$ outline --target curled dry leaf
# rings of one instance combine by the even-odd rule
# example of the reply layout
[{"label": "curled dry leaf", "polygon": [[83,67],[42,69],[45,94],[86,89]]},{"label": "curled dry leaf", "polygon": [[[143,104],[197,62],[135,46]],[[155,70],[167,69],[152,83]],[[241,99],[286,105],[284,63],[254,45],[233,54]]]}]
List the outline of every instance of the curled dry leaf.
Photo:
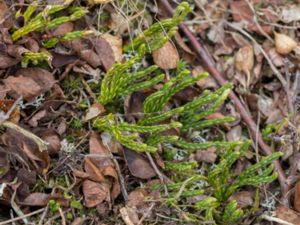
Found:
[{"label": "curled dry leaf", "polygon": [[35,142],[16,131],[9,128],[6,131],[2,136],[2,141],[5,146],[5,151],[9,151],[16,154],[13,154],[16,156],[16,160],[20,161],[21,164],[25,164],[28,168],[30,166],[31,169],[36,171],[38,173],[45,173],[47,172],[50,165],[50,161],[49,156],[47,151],[40,151],[40,150]]},{"label": "curled dry leaf", "polygon": [[141,179],[149,179],[156,176],[156,174],[154,170],[148,161],[142,155],[135,152],[131,150],[125,148],[124,151],[124,155],[129,169],[132,175]]},{"label": "curled dry leaf", "polygon": [[88,110],[86,114],[83,119],[84,121],[88,121],[95,118],[100,115],[104,113],[105,111],[104,106],[101,104],[96,102],[96,103],[93,104]]},{"label": "curled dry leaf", "polygon": [[180,48],[186,52],[187,53],[194,56],[195,54],[184,41],[180,34],[177,32],[174,37],[175,37],[176,42]]},{"label": "curled dry leaf", "polygon": [[118,176],[116,171],[114,167],[114,164],[111,158],[111,154],[107,148],[103,144],[100,140],[98,135],[94,131],[91,135],[89,143],[90,149],[90,156],[85,158],[85,170],[88,175],[89,173],[89,179],[98,182],[106,182],[108,189],[113,200],[120,194],[120,186]]},{"label": "curled dry leaf", "polygon": [[249,87],[251,80],[251,71],[254,65],[254,54],[253,47],[250,45],[246,45],[238,50],[235,57],[235,68],[243,72],[247,75],[247,83]]},{"label": "curled dry leaf", "polygon": [[285,34],[275,33],[275,43],[276,51],[281,54],[284,55],[286,55],[293,51],[297,46],[297,42],[293,39]]},{"label": "curled dry leaf", "polygon": [[20,45],[7,45],[7,53],[8,55],[13,57],[19,60],[21,60],[23,58],[23,54],[27,52],[29,52],[29,50]]},{"label": "curled dry leaf", "polygon": [[179,56],[177,51],[173,45],[169,42],[165,42],[167,43],[162,47],[153,51],[152,55],[155,63],[157,65],[162,69],[174,69],[177,67],[177,63],[179,60]]}]

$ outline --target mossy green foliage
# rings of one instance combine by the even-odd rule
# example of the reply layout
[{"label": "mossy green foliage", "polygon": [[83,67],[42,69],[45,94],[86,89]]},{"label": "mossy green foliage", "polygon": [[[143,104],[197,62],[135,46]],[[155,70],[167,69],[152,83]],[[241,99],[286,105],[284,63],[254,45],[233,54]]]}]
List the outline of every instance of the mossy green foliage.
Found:
[{"label": "mossy green foliage", "polygon": [[127,95],[136,91],[142,90],[152,86],[160,82],[164,79],[164,75],[159,71],[157,66],[154,65],[147,68],[143,68],[137,71],[133,68],[143,58],[145,54],[161,47],[177,32],[178,26],[184,19],[191,9],[189,5],[185,2],[182,2],[177,8],[173,18],[167,19],[153,25],[146,30],[139,36],[134,39],[130,44],[124,47],[125,52],[133,51],[137,53],[136,55],[124,63],[116,63],[106,74],[101,85],[100,95],[98,101],[105,105],[112,102],[116,99]]},{"label": "mossy green foliage", "polygon": [[[37,13],[39,7],[37,2],[35,1],[29,5],[23,13],[19,10],[16,14],[16,17],[23,16],[25,24],[24,26],[18,29],[13,31],[11,36],[13,41],[16,41],[34,31],[45,32],[46,29],[52,29],[64,23],[77,20],[84,16],[88,11],[83,7],[73,7],[69,5],[74,1],[72,0],[67,0],[61,5],[48,5],[41,11]],[[88,30],[82,31],[76,31],[70,32],[61,37],[55,37],[51,38],[44,43],[44,48],[50,48],[54,47],[57,43],[66,41],[70,41],[90,35],[95,33],[94,31]],[[45,60],[49,65],[53,57],[48,51],[44,50],[41,52],[28,52],[24,53],[22,61],[22,66],[26,68],[29,63],[36,65]],[[62,11],[66,11],[70,14],[67,16],[58,16],[57,14]]]},{"label": "mossy green foliage", "polygon": [[[12,37],[13,41],[16,41],[22,37],[34,31],[40,31],[46,29],[51,29],[56,27],[64,23],[77,20],[86,14],[86,9],[82,7],[69,7],[73,0],[66,0],[64,4],[60,5],[48,5],[40,12],[32,18],[31,18],[37,9],[37,5],[34,1],[26,10],[23,15],[26,23],[24,26],[13,32]],[[69,10],[70,15],[68,16],[54,17],[53,15],[58,12],[59,12],[65,9]],[[16,15],[22,15],[19,11]]]}]

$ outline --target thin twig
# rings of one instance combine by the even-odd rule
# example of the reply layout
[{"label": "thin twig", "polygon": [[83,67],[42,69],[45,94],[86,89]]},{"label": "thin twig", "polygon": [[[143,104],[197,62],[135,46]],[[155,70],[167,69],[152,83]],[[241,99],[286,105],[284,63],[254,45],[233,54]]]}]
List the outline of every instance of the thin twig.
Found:
[{"label": "thin twig", "polygon": [[168,195],[168,191],[166,186],[165,183],[164,175],[160,171],[156,165],[153,159],[153,158],[149,152],[146,152],[146,154],[152,167],[158,176],[164,188],[165,194],[166,195]]},{"label": "thin twig", "polygon": [[155,205],[154,201],[143,215],[139,221],[137,225],[141,225],[146,218],[147,218],[154,207]]},{"label": "thin twig", "polygon": [[62,220],[61,224],[64,225],[66,225],[66,220],[64,214],[64,213],[60,207],[59,209],[59,213]]},{"label": "thin twig", "polygon": [[107,143],[103,142],[103,143],[107,148],[108,149],[110,154],[110,158],[111,158],[115,166],[118,176],[120,184],[122,194],[125,201],[129,200],[128,199],[128,193],[126,189],[125,180],[121,172],[121,170],[118,162],[113,155],[109,145]]},{"label": "thin twig", "polygon": [[47,143],[45,142],[40,138],[34,134],[29,131],[28,131],[21,127],[16,124],[13,123],[8,121],[4,121],[3,123],[0,123],[0,126],[2,126],[6,128],[10,128],[22,134],[28,138],[32,140],[36,143],[38,147],[41,152],[47,150]]},{"label": "thin twig", "polygon": [[29,217],[40,213],[44,211],[45,208],[43,208],[32,212],[18,217],[8,220],[1,222],[0,221],[0,225],[4,225],[12,223],[23,219]]},{"label": "thin twig", "polygon": [[[194,35],[186,25],[183,24],[179,26],[181,30],[185,35],[188,39],[195,52],[204,64],[207,70],[217,81],[219,85],[223,85],[227,83],[227,81],[224,77],[224,75],[217,70],[215,63],[210,55],[206,50],[200,43]],[[268,155],[272,154],[272,150],[264,141],[262,135],[257,128],[257,126],[249,112],[245,108],[235,93],[232,90],[229,95],[230,98],[239,112],[240,112],[241,116],[248,127],[250,129],[252,138],[257,141],[257,142],[260,147],[263,154]],[[282,197],[284,199],[287,192],[288,188],[286,181],[286,176],[278,160],[274,161],[275,170],[277,171],[278,175],[279,182],[281,187]],[[168,0],[159,0],[171,16],[173,13],[173,9]],[[278,71],[271,61],[270,65],[273,71],[274,67],[278,78],[281,82],[283,86],[287,83],[282,76]],[[289,204],[286,200],[284,204]],[[266,54],[263,50],[264,54]]]},{"label": "thin twig", "polygon": [[270,222],[275,222],[279,224],[288,225],[295,225],[292,223],[290,223],[286,221],[279,218],[263,214],[264,215],[260,216],[260,218],[266,220]]}]

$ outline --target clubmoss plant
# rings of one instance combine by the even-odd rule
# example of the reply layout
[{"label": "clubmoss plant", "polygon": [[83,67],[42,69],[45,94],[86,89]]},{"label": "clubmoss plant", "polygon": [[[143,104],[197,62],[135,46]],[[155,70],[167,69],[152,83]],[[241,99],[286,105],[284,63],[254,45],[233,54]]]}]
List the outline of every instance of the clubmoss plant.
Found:
[{"label": "clubmoss plant", "polygon": [[[79,19],[84,16],[87,12],[86,8],[80,7],[74,7],[69,5],[74,1],[72,0],[67,0],[61,5],[50,5],[46,6],[43,10],[37,13],[39,7],[37,2],[35,1],[29,5],[22,15],[21,11],[16,12],[16,17],[22,16],[24,19],[24,26],[18,29],[13,29],[11,37],[14,42],[25,36],[35,31],[44,32],[47,30],[52,29],[62,24],[69,22],[75,21]],[[76,31],[70,32],[61,37],[54,37],[49,39],[45,41],[44,46],[46,48],[50,48],[54,47],[57,43],[66,41],[70,41],[90,35],[95,33],[91,30],[84,30],[82,31]],[[45,61],[50,65],[52,58],[51,52],[44,50],[40,52],[27,52],[23,54],[22,66],[26,68],[29,63],[33,63],[35,65],[43,61]],[[57,16],[57,12],[58,13],[62,11],[66,11],[70,14],[67,16]]]},{"label": "clubmoss plant", "polygon": [[[235,118],[227,117],[215,119],[205,119],[219,109],[226,99],[232,88],[231,84],[224,85],[214,92],[206,90],[192,101],[171,109],[167,109],[166,105],[176,93],[189,86],[193,85],[199,80],[208,76],[207,72],[194,77],[188,71],[180,66],[170,80],[163,82],[165,75],[154,65],[144,68],[135,69],[134,65],[141,62],[144,56],[154,50],[163,46],[175,33],[179,24],[190,10],[188,3],[180,3],[173,18],[162,21],[151,26],[124,48],[125,53],[136,50],[136,54],[123,63],[116,63],[106,74],[102,82],[98,101],[104,105],[113,104],[117,100],[137,91],[145,89],[163,81],[161,88],[146,98],[143,103],[143,116],[134,124],[127,123],[118,119],[112,114],[98,118],[93,122],[93,127],[99,131],[104,131],[108,132],[125,147],[141,153],[144,152],[153,153],[158,151],[159,145],[163,152],[174,151],[171,149],[182,149],[186,153],[181,157],[186,158],[195,151],[215,147],[219,155],[219,161],[215,166],[204,171],[202,175],[197,174],[199,166],[196,161],[175,161],[168,157],[165,161],[165,169],[170,171],[173,183],[155,186],[153,188],[159,188],[167,187],[169,195],[161,199],[177,210],[191,209],[184,217],[186,221],[198,223],[209,221],[213,224],[233,224],[243,217],[244,213],[238,206],[237,202],[227,200],[235,191],[247,185],[255,186],[274,181],[277,177],[277,173],[273,171],[273,161],[279,158],[282,154],[276,153],[263,158],[257,163],[250,166],[237,176],[233,175],[232,168],[238,159],[244,156],[249,149],[250,141],[237,141],[233,142],[221,141],[192,142],[181,137],[185,135],[165,135],[163,131],[176,128],[183,134],[193,130],[198,130],[208,127],[230,122]],[[202,199],[193,204],[186,205],[187,199],[194,196],[202,196]]]},{"label": "clubmoss plant", "polygon": [[[269,156],[260,158],[259,162],[250,166],[238,175],[233,175],[233,168],[238,160],[246,154],[249,148],[250,141],[237,141],[233,142],[219,141],[194,142],[189,139],[189,132],[233,121],[233,117],[227,117],[215,119],[207,119],[208,116],[217,111],[227,98],[232,88],[232,84],[226,84],[215,91],[205,90],[200,96],[196,97],[190,102],[168,109],[167,105],[178,92],[189,86],[193,85],[199,80],[208,76],[206,72],[193,77],[188,69],[183,68],[181,62],[176,70],[171,72],[172,78],[166,82],[164,73],[155,64],[144,68],[141,63],[144,57],[153,51],[163,46],[178,30],[178,26],[191,10],[190,5],[183,1],[177,8],[173,17],[154,24],[124,47],[124,52],[130,57],[124,62],[115,64],[105,75],[101,83],[100,91],[97,101],[105,106],[108,114],[95,119],[92,127],[99,132],[108,132],[121,144],[125,147],[140,153],[156,153],[160,149],[165,157],[165,169],[169,172],[172,182],[165,184],[153,185],[154,189],[162,190],[166,187],[169,195],[162,195],[162,202],[168,204],[178,211],[184,211],[191,209],[182,217],[185,222],[192,222],[199,224],[206,222],[213,224],[234,224],[246,214],[238,206],[237,201],[229,201],[230,196],[239,189],[245,186],[258,186],[265,183],[271,182],[277,178],[277,173],[273,171],[272,162],[280,157],[282,153],[275,153]],[[72,0],[68,0],[62,5],[48,6],[34,16],[37,9],[36,3],[29,6],[23,15],[25,19],[25,26],[13,32],[12,37],[14,41],[34,31],[42,31],[46,28],[51,29],[63,23],[81,18],[87,12],[83,7],[70,7]],[[134,92],[150,88],[159,83],[161,88],[148,96],[143,103],[143,116],[134,123],[128,123],[120,119],[113,113],[120,113],[113,110],[121,108],[113,106],[119,104],[123,98]],[[219,157],[214,167],[203,164],[206,169],[200,172],[200,165],[194,161],[172,160],[174,150],[183,150],[182,159],[187,159],[195,151],[208,149],[215,146]],[[74,31],[63,36],[50,39],[44,44],[47,49],[55,46],[58,42],[72,40],[92,34],[92,31]],[[24,55],[23,63],[24,67],[30,62],[37,63],[41,60],[49,60],[49,55],[45,52]],[[55,14],[66,9],[70,15],[55,18]],[[167,135],[164,132],[174,128],[178,134]],[[187,200],[193,197],[197,197],[197,201],[193,203]],[[70,151],[68,145],[64,151]]]}]

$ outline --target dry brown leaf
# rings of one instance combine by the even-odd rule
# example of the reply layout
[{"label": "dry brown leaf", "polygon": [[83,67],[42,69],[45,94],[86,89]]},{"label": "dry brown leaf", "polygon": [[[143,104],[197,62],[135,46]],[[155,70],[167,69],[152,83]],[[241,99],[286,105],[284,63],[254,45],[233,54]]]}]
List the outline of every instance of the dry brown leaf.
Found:
[{"label": "dry brown leaf", "polygon": [[90,156],[85,158],[85,170],[89,175],[89,179],[99,182],[106,181],[110,185],[111,197],[114,200],[120,193],[120,186],[117,173],[114,167],[114,163],[113,163],[111,158],[111,154],[107,148],[103,144],[100,140],[99,136],[94,132],[92,132],[89,143],[90,149]]},{"label": "dry brown leaf", "polygon": [[7,53],[8,55],[20,60],[23,58],[23,54],[27,52],[29,52],[29,50],[20,45],[7,45]]},{"label": "dry brown leaf", "polygon": [[248,207],[253,205],[254,201],[253,200],[253,193],[249,191],[239,191],[241,192],[237,192],[232,195],[229,199],[230,200],[236,200],[238,204],[239,207],[242,208]]},{"label": "dry brown leaf", "polygon": [[269,50],[268,53],[269,56],[273,63],[276,67],[280,67],[284,65],[283,59],[281,55],[276,52],[275,48],[273,48]]},{"label": "dry brown leaf", "polygon": [[183,39],[178,32],[177,32],[174,37],[177,43],[182,49],[183,50],[187,53],[192,55],[195,56],[195,54],[183,40]]},{"label": "dry brown leaf", "polygon": [[274,111],[273,102],[273,100],[265,95],[260,95],[258,99],[257,105],[259,110],[263,115],[268,116],[269,116],[272,111]]},{"label": "dry brown leaf", "polygon": [[162,69],[175,69],[179,60],[179,56],[177,51],[173,45],[172,46],[171,42],[166,42],[163,47],[160,48],[152,52],[153,59],[156,65],[157,65]]},{"label": "dry brown leaf", "polygon": [[[235,22],[245,21],[247,22],[247,26],[249,29],[250,30],[259,34],[263,33],[260,30],[260,29],[253,19],[253,13],[251,9],[246,1],[241,0],[239,1],[231,1],[230,3],[230,7],[233,18]],[[272,27],[268,25],[260,25],[261,29],[266,33],[271,33],[272,31]]]},{"label": "dry brown leaf", "polygon": [[36,40],[30,37],[28,37],[27,41],[25,43],[26,48],[30,51],[33,52],[39,52],[40,49],[39,44]]},{"label": "dry brown leaf", "polygon": [[210,148],[206,150],[198,150],[195,154],[195,160],[199,162],[215,163],[213,162],[215,162],[217,158],[216,149],[217,148],[213,147],[211,148]]},{"label": "dry brown leaf", "polygon": [[36,172],[34,171],[30,171],[24,168],[22,168],[18,170],[17,175],[18,181],[20,181],[28,185],[31,185],[32,186],[36,184],[37,179]]},{"label": "dry brown leaf", "polygon": [[4,152],[0,152],[0,171],[1,171],[0,175],[0,179],[4,176],[6,175],[10,168],[9,160],[8,156],[9,155]]},{"label": "dry brown leaf", "polygon": [[69,55],[61,54],[53,52],[52,53],[52,57],[53,57],[51,62],[53,67],[57,68],[60,67],[74,63],[75,61],[79,59],[76,55]]},{"label": "dry brown leaf", "polygon": [[294,207],[297,212],[300,212],[300,182],[297,182],[297,184],[295,186],[294,202]]},{"label": "dry brown leaf", "polygon": [[286,55],[293,51],[297,46],[297,42],[293,39],[285,34],[275,33],[275,44],[276,50],[279,54]]},{"label": "dry brown leaf", "polygon": [[5,134],[2,135],[2,140],[4,144],[9,151],[13,152],[17,155],[16,160],[20,161],[21,164],[25,164],[28,168],[30,165],[30,168],[35,170],[38,173],[46,173],[50,165],[50,161],[49,156],[47,151],[40,151],[40,150],[35,142],[16,131],[11,129],[7,129],[5,133]]},{"label": "dry brown leaf", "polygon": [[16,72],[16,75],[21,75],[25,77],[29,77],[31,78],[42,88],[43,92],[44,93],[50,90],[56,82],[56,81],[54,78],[53,74],[46,70],[41,68],[33,67],[35,68],[25,68],[21,69]]},{"label": "dry brown leaf", "polygon": [[139,119],[142,117],[143,107],[143,103],[146,98],[146,95],[143,93],[139,92],[135,92],[133,93],[125,99],[124,109],[125,111],[125,116],[129,123],[130,122],[134,122],[137,120],[135,119]]},{"label": "dry brown leaf", "polygon": [[100,36],[103,38],[109,43],[113,51],[115,60],[116,62],[120,62],[122,59],[122,46],[123,42],[121,37],[111,35],[107,33]]},{"label": "dry brown leaf", "polygon": [[137,153],[133,151],[128,149],[124,149],[124,155],[129,169],[132,175],[139,178],[144,179],[149,179],[156,176],[156,174],[154,170],[150,164],[147,159],[145,159],[142,155]]},{"label": "dry brown leaf", "polygon": [[65,23],[64,23],[55,28],[51,33],[51,36],[55,37],[58,36],[62,36],[68,33],[73,31],[74,29],[74,24],[71,22],[67,22]]},{"label": "dry brown leaf", "polygon": [[110,166],[107,167],[103,169],[103,174],[105,177],[109,177],[113,179],[113,182],[111,182],[111,187],[110,189],[111,193],[111,198],[114,200],[118,197],[121,192],[121,189],[119,181],[118,175],[114,167]]},{"label": "dry brown leaf", "polygon": [[90,179],[97,182],[103,182],[105,179],[100,169],[94,163],[90,158],[86,157],[84,161],[84,168],[87,174],[89,174],[89,179]]},{"label": "dry brown leaf", "polygon": [[108,71],[112,66],[115,62],[115,54],[112,48],[112,47],[107,40],[101,37],[96,37],[98,38],[93,39],[93,44],[96,52],[105,70]]},{"label": "dry brown leaf", "polygon": [[28,122],[29,125],[33,127],[37,127],[38,125],[39,120],[40,120],[46,116],[47,115],[47,111],[45,110],[41,110],[39,111],[32,116]]},{"label": "dry brown leaf", "polygon": [[8,12],[9,11],[7,6],[5,0],[0,0],[0,24],[5,18],[5,16]]},{"label": "dry brown leaf", "polygon": [[128,206],[121,208],[120,211],[121,216],[123,220],[126,225],[137,225],[139,222],[139,218],[137,213],[137,209],[136,208],[126,207]]},{"label": "dry brown leaf", "polygon": [[19,63],[20,61],[20,60],[13,58],[9,56],[0,54],[0,69],[5,69],[15,65]]},{"label": "dry brown leaf", "polygon": [[28,77],[20,76],[16,77],[12,76],[10,76],[2,81],[4,82],[4,83],[6,87],[18,94],[18,96],[22,96],[25,100],[31,101],[29,100],[34,100],[34,98],[40,95],[43,91],[42,89],[32,78]]},{"label": "dry brown leaf", "polygon": [[99,103],[97,103],[97,102],[93,104],[88,110],[86,114],[83,119],[84,121],[88,121],[95,118],[100,115],[104,113],[105,111],[105,109],[103,105]]},{"label": "dry brown leaf", "polygon": [[84,180],[83,183],[84,204],[84,205],[89,208],[94,207],[99,204],[101,203],[108,198],[109,194],[109,189],[105,183],[99,183],[88,180]]},{"label": "dry brown leaf", "polygon": [[37,193],[32,193],[28,196],[25,198],[23,202],[21,202],[22,205],[33,206],[46,206],[48,203],[50,199],[50,195],[45,193],[41,193],[35,192]]},{"label": "dry brown leaf", "polygon": [[90,65],[94,68],[96,68],[99,66],[101,66],[101,61],[99,57],[93,49],[91,43],[86,40],[78,39],[80,40],[75,40],[68,42],[64,42],[64,46],[65,44],[67,47],[72,49],[77,53],[80,58],[84,60]]},{"label": "dry brown leaf", "polygon": [[144,202],[149,195],[150,194],[146,191],[147,190],[143,188],[139,188],[129,193],[127,202],[126,203],[127,206],[132,207],[138,207],[142,206],[145,202]]},{"label": "dry brown leaf", "polygon": [[60,138],[58,133],[52,129],[48,128],[41,130],[40,129],[36,132],[38,136],[42,138],[44,141],[48,143],[47,147],[48,149],[49,155],[57,155],[59,152],[61,147],[61,143]]},{"label": "dry brown leaf", "polygon": [[300,225],[300,216],[293,210],[282,205],[281,205],[277,207],[276,212],[276,217],[277,217],[287,222],[291,223],[295,225]]},{"label": "dry brown leaf", "polygon": [[242,130],[241,126],[234,126],[236,127],[232,127],[231,129],[226,135],[228,141],[237,141],[241,140],[242,134]]}]

